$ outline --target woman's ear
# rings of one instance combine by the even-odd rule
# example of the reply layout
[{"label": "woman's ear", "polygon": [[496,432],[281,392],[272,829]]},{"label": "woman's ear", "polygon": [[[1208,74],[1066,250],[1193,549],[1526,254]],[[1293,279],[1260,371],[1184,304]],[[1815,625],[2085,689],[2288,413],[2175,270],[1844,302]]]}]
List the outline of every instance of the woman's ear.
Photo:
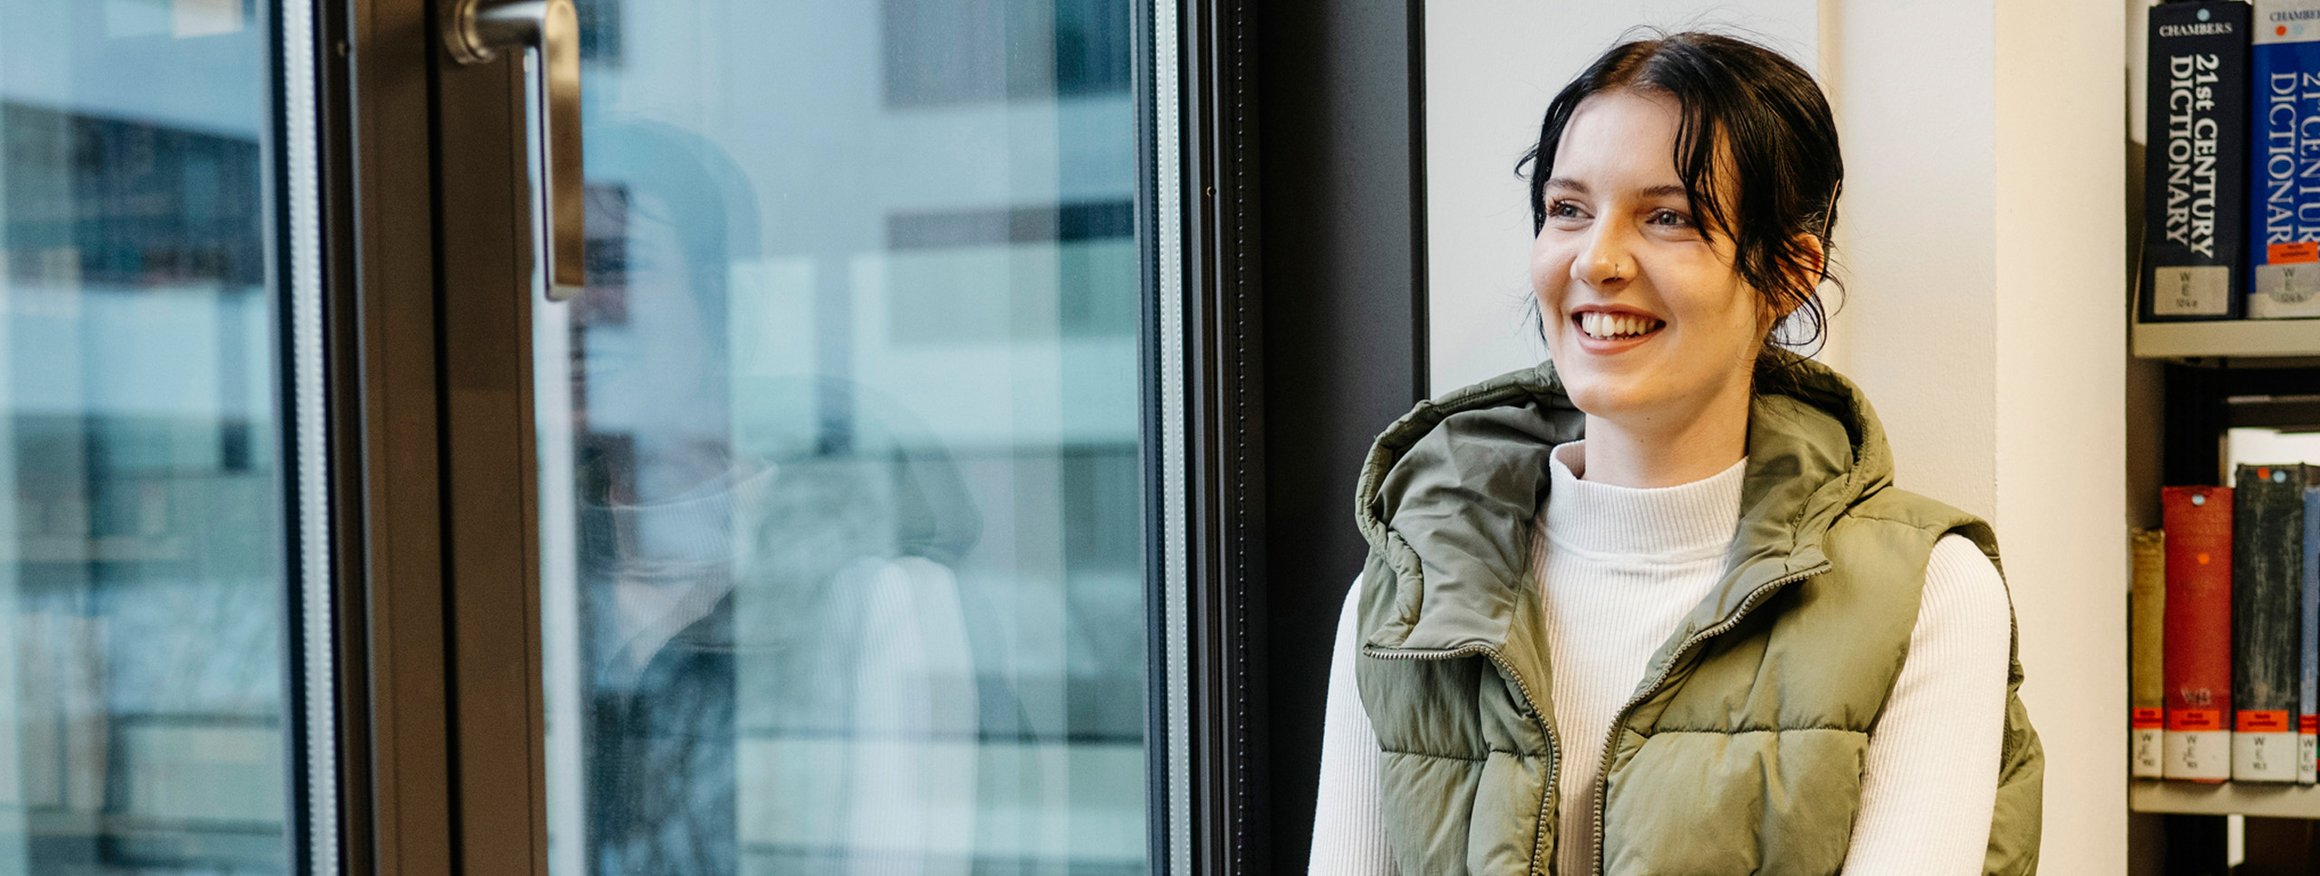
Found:
[{"label": "woman's ear", "polygon": [[1767,337],[1783,323],[1786,319],[1807,302],[1809,296],[1827,276],[1827,250],[1821,239],[1809,233],[1801,233],[1794,238],[1802,258],[1787,267],[1794,274],[1790,288],[1801,292],[1797,295],[1768,295],[1764,297],[1761,316]]},{"label": "woman's ear", "polygon": [[1805,256],[1803,267],[1808,270],[1807,276],[1798,277],[1801,288],[1815,288],[1828,276],[1827,253],[1825,243],[1819,236],[1807,233],[1797,235],[1798,246]]}]

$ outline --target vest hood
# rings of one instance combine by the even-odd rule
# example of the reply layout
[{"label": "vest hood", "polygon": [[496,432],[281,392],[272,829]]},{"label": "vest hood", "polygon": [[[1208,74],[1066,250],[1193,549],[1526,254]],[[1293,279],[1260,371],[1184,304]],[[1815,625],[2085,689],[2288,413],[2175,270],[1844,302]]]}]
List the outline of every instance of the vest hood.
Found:
[{"label": "vest hood", "polygon": [[[1390,617],[1364,618],[1365,648],[1375,652],[1498,652],[1526,677],[1544,682],[1543,648],[1508,649],[1509,632],[1539,598],[1530,580],[1532,527],[1549,489],[1548,453],[1553,446],[1583,437],[1584,416],[1572,403],[1550,360],[1418,405],[1381,434],[1365,460],[1357,490],[1357,523],[1372,551],[1393,573]],[[1821,541],[1839,514],[1892,483],[1892,466],[1884,434],[1866,398],[1852,382],[1819,363],[1777,349],[1764,354],[1751,403],[1740,517],[1721,581],[1687,617],[1669,646],[1736,613],[1749,595],[1767,584],[1826,567]]]}]

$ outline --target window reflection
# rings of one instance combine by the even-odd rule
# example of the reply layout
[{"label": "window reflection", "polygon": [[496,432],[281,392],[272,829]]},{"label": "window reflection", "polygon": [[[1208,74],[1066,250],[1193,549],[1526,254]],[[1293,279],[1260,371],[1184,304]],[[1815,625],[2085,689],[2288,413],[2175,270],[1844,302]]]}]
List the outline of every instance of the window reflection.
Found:
[{"label": "window reflection", "polygon": [[288,598],[277,297],[269,265],[279,251],[269,202],[273,121],[267,24],[255,3],[0,2],[0,249],[0,724],[0,874],[249,874],[287,871],[283,607]]},{"label": "window reflection", "polygon": [[1131,5],[986,0],[779,7],[693,0],[637,18],[633,3],[582,10],[618,58],[586,63],[591,285],[575,305],[543,305],[541,319],[563,326],[535,367],[570,410],[542,420],[543,461],[570,447],[571,463],[543,471],[543,495],[568,488],[573,552],[571,581],[546,580],[547,640],[558,641],[556,599],[572,601],[581,709],[549,709],[586,725],[569,757],[550,739],[550,794],[584,797],[586,816],[551,823],[551,855],[583,830],[585,855],[557,859],[592,873],[1145,873],[1145,665],[1140,248],[1135,219],[1137,140],[1129,82]]},{"label": "window reflection", "polygon": [[617,155],[639,156],[617,183],[589,189],[590,284],[571,317],[570,393],[577,454],[577,520],[588,690],[588,820],[600,873],[733,873],[734,709],[732,607],[735,511],[755,500],[772,469],[730,447],[722,334],[728,256],[723,226],[729,211],[692,138],[665,126],[633,124],[596,127],[591,136],[622,143]]}]

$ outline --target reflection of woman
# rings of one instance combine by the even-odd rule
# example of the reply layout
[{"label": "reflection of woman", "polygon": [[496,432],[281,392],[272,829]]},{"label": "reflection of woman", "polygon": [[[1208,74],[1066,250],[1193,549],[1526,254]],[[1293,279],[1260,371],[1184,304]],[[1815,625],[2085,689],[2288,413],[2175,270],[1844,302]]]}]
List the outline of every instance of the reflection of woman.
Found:
[{"label": "reflection of woman", "polygon": [[[732,372],[729,244],[753,242],[747,193],[741,172],[698,137],[661,125],[632,122],[592,126],[590,207],[592,285],[574,311],[573,393],[580,458],[581,581],[590,646],[586,784],[591,871],[608,874],[960,872],[969,860],[976,702],[956,583],[948,569],[977,537],[979,522],[941,448],[904,425],[908,417],[842,381]],[[822,416],[833,408],[849,412],[843,423]],[[812,343],[802,336],[753,343]]]},{"label": "reflection of woman", "polygon": [[1772,345],[1773,331],[1799,310],[1819,329],[1818,297],[1842,173],[1829,107],[1807,73],[1769,50],[1733,38],[1687,33],[1618,45],[1553,100],[1532,159],[1533,286],[1551,361],[1425,404],[1383,433],[1362,474],[1359,509],[1373,551],[1337,631],[1313,863],[1315,873],[2028,873],[2036,867],[2042,754],[2015,692],[2010,610],[1989,525],[1951,507],[1898,489],[1880,426],[1857,387],[1829,369]]},{"label": "reflection of woman", "polygon": [[591,285],[573,309],[572,394],[579,465],[581,584],[590,663],[585,782],[593,873],[734,873],[737,869],[735,703],[732,611],[734,517],[766,489],[772,470],[731,449],[723,332],[727,244],[725,199],[686,135],[658,126],[629,124],[591,130],[593,173],[614,183],[591,188],[589,207]]}]

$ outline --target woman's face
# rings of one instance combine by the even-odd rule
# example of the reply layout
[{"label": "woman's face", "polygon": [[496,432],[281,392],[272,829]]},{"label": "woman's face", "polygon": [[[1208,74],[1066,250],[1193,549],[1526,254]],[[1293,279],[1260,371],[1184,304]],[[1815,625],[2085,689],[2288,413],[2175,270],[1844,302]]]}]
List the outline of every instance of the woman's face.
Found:
[{"label": "woman's face", "polygon": [[1734,271],[1730,238],[1703,236],[1672,160],[1681,113],[1675,100],[1661,93],[1614,89],[1581,101],[1565,127],[1544,192],[1546,217],[1532,251],[1531,277],[1551,358],[1574,404],[1587,414],[1633,429],[1658,430],[1689,423],[1709,409],[1735,405],[1745,411],[1752,363],[1767,329],[1758,294]]}]

